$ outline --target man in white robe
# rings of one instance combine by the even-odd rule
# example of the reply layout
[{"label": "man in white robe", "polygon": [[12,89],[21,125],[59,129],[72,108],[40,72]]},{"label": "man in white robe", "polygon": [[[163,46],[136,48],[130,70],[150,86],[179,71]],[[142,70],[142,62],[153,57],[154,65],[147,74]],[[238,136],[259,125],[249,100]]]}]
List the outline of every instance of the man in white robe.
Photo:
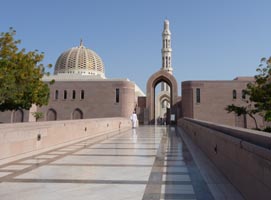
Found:
[{"label": "man in white robe", "polygon": [[132,128],[136,128],[137,124],[137,116],[135,112],[134,111],[130,118],[132,122]]}]

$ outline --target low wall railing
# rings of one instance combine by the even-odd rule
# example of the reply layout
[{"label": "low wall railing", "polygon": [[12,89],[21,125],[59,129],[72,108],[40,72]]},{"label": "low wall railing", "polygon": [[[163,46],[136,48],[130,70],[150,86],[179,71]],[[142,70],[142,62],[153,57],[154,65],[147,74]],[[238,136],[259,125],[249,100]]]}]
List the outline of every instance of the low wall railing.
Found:
[{"label": "low wall railing", "polygon": [[82,140],[94,137],[102,136],[106,138],[115,134],[118,134],[120,131],[131,128],[131,121],[126,118],[117,118],[99,118],[95,119],[73,120],[62,121],[40,122],[19,123],[9,124],[0,124],[0,164],[14,160],[22,157],[27,156],[45,151]]},{"label": "low wall railing", "polygon": [[178,119],[178,124],[202,150],[207,156],[241,193],[247,199],[270,199],[271,197],[271,134],[263,132],[235,127],[226,126],[209,122],[186,118]]}]

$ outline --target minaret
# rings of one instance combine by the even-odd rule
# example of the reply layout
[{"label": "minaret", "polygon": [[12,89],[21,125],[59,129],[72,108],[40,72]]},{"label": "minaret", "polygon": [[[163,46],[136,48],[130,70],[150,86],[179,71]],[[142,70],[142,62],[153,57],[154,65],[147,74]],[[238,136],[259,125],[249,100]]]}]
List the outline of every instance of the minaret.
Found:
[{"label": "minaret", "polygon": [[162,48],[161,53],[162,51],[162,66],[161,70],[165,70],[169,73],[172,74],[173,68],[172,70],[171,63],[171,51],[172,53],[171,44],[171,33],[169,29],[169,21],[166,19],[164,22],[164,29],[162,33],[162,37],[163,41]]}]

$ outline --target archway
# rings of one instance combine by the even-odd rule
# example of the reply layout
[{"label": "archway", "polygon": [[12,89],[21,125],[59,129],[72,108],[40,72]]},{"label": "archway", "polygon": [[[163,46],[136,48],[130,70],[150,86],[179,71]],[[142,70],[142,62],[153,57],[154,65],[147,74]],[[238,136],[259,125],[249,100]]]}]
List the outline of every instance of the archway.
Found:
[{"label": "archway", "polygon": [[174,120],[171,121],[175,124],[177,117],[178,119],[176,106],[178,94],[178,89],[177,82],[174,76],[166,71],[162,70],[160,70],[152,75],[149,79],[147,83],[147,89],[146,106],[149,118],[148,119],[148,123],[150,124],[154,124],[155,122],[155,88],[159,83],[164,82],[168,84],[170,88],[170,102],[169,102],[171,106],[170,109],[170,115],[174,116]]},{"label": "archway", "polygon": [[169,109],[171,105],[170,104],[170,91],[159,91],[159,88],[156,88],[159,86],[156,86],[155,93],[155,114],[156,124],[165,124],[166,121],[165,121],[168,116],[167,117],[168,109]]},{"label": "archway", "polygon": [[24,114],[23,110],[19,109],[13,112],[13,118],[12,116],[13,122],[14,123],[23,122],[24,120]]},{"label": "archway", "polygon": [[83,119],[83,112],[79,109],[78,108],[74,110],[72,114],[72,119]]},{"label": "archway", "polygon": [[57,114],[55,110],[53,109],[49,109],[47,112],[47,121],[53,121],[57,120]]}]

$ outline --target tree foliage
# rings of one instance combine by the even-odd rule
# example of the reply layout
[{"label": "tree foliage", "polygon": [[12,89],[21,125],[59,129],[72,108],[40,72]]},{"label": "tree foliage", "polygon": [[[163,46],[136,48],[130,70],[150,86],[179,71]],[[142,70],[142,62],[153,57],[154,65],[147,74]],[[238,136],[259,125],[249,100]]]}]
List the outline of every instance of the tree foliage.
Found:
[{"label": "tree foliage", "polygon": [[257,69],[257,71],[259,74],[255,76],[255,83],[251,83],[247,85],[247,92],[250,97],[250,101],[255,102],[255,108],[263,115],[265,120],[267,121],[271,121],[271,56],[269,59],[263,58],[261,59],[261,63]]},{"label": "tree foliage", "polygon": [[35,118],[36,122],[40,119],[44,117],[44,113],[42,112],[32,112],[32,114]]},{"label": "tree foliage", "polygon": [[258,113],[258,109],[257,109],[250,103],[249,105],[249,101],[246,101],[247,105],[245,106],[237,106],[233,104],[227,106],[226,109],[228,112],[229,113],[233,112],[238,116],[242,116],[242,115],[244,116],[249,115],[254,121],[256,129],[258,129],[258,126],[257,121],[254,115],[257,113]]},{"label": "tree foliage", "polygon": [[[22,42],[19,40],[15,40],[14,37],[16,35],[16,31],[12,28],[10,28],[9,32],[2,32],[0,36],[0,111],[23,109],[30,109],[31,105],[35,104],[39,106],[45,105],[48,103],[50,90],[47,84],[41,81],[41,78],[46,74],[44,65],[40,63],[44,57],[44,53],[39,53],[38,50],[26,52],[24,48],[19,51],[18,45]],[[49,64],[48,67],[52,67]]]},{"label": "tree foliage", "polygon": [[255,114],[259,114],[259,115],[263,116],[266,121],[271,121],[271,57],[267,59],[266,58],[262,58],[259,67],[255,70],[259,73],[258,74],[254,76],[255,80],[255,82],[250,82],[252,83],[247,84],[247,88],[243,91],[246,93],[244,94],[249,96],[249,100],[246,100],[246,104],[242,106],[238,106],[233,104],[226,107],[227,112],[234,112],[237,116],[244,115],[249,115],[254,121],[257,129],[258,129],[257,122],[255,116]]}]

